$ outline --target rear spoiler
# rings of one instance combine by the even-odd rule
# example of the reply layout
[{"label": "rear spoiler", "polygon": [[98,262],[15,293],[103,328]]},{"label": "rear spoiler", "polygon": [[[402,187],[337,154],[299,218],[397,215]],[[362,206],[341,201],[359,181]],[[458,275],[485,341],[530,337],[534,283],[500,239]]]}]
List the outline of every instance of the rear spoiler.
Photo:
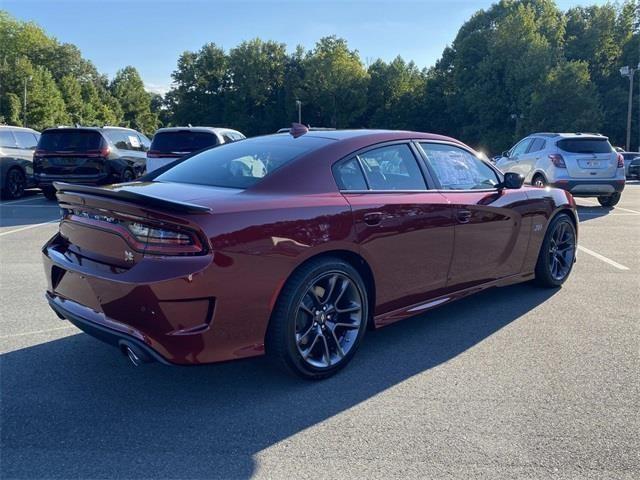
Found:
[{"label": "rear spoiler", "polygon": [[209,207],[157,197],[150,196],[125,190],[114,190],[106,188],[57,182],[53,182],[53,185],[59,193],[79,193],[125,201],[139,205],[167,210],[183,213],[207,213],[211,211]]}]

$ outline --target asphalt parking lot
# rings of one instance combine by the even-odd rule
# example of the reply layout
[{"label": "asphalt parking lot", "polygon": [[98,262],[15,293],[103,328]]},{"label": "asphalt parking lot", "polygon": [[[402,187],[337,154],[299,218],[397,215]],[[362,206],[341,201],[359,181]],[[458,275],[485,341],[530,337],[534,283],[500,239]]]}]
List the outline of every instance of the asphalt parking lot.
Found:
[{"label": "asphalt parking lot", "polygon": [[542,290],[528,284],[492,290],[376,332],[368,332],[364,345],[347,369],[327,381],[316,383],[285,377],[262,359],[190,368],[172,368],[154,364],[134,369],[112,348],[94,340],[55,316],[43,298],[45,286],[39,248],[56,231],[57,206],[37,194],[0,205],[1,298],[0,341],[1,478],[492,478],[640,478],[640,182],[629,182],[618,206],[611,211],[600,207],[594,199],[580,199],[580,249],[573,275],[561,290]]}]

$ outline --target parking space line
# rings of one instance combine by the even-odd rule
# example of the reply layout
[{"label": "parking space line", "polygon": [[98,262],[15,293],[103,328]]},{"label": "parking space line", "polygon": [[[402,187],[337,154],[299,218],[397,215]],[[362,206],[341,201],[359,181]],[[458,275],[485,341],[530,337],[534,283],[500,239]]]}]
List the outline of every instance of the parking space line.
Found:
[{"label": "parking space line", "polygon": [[2,204],[1,206],[0,204],[0,208],[4,207],[19,208],[55,208],[60,209],[59,205],[10,205]]},{"label": "parking space line", "polygon": [[65,326],[48,329],[42,330],[32,331],[0,336],[0,339],[5,339],[24,336],[35,335],[57,331],[67,329],[74,328],[73,325],[65,325]]},{"label": "parking space line", "polygon": [[[614,209],[618,210],[622,210],[628,212],[634,213],[636,214],[640,214],[640,211],[629,209],[623,207],[615,206]],[[595,205],[600,205],[596,202],[581,198],[580,200]],[[579,207],[580,207],[579,203],[578,206]]]},{"label": "parking space line", "polygon": [[0,232],[0,237],[15,233],[26,230],[50,224],[57,222],[61,219],[56,219],[38,224],[34,224],[8,231],[2,232]]},{"label": "parking space line", "polygon": [[37,195],[37,196],[21,199],[10,201],[8,201],[0,202],[0,206],[11,205],[22,203],[34,200],[39,200],[44,198],[44,196],[42,195]]},{"label": "parking space line", "polygon": [[606,257],[598,253],[584,247],[578,244],[578,249],[583,252],[588,254],[608,264],[618,269],[623,271],[630,270],[629,268]]}]

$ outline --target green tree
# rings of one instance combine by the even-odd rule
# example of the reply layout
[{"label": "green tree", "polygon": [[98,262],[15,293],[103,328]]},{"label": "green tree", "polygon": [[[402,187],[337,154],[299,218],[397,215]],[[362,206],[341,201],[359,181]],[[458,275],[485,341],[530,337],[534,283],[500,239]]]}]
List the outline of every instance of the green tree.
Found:
[{"label": "green tree", "polygon": [[302,100],[306,101],[308,114],[304,116],[311,124],[342,128],[357,126],[366,107],[367,93],[367,87],[369,76],[356,50],[349,50],[346,40],[334,36],[321,38],[312,51],[308,52],[303,62],[304,79],[303,96]]},{"label": "green tree", "polygon": [[135,68],[131,66],[128,66],[117,72],[110,86],[110,90],[113,96],[119,103],[122,109],[123,115],[123,121],[125,125],[142,131],[149,134],[154,132],[157,127],[158,120],[156,115],[151,112],[151,96],[144,88],[143,82]]},{"label": "green tree", "polygon": [[602,124],[602,112],[600,106],[596,87],[591,80],[587,63],[582,61],[565,62],[551,70],[538,90],[533,93],[530,113],[527,122],[531,130],[558,131],[587,131],[600,132]]},{"label": "green tree", "polygon": [[63,77],[62,77],[59,83],[60,92],[65,103],[66,111],[69,118],[72,123],[83,123],[83,111],[85,107],[82,96],[82,89],[80,83],[72,76],[68,75]]},{"label": "green tree", "polygon": [[68,122],[64,101],[60,92],[50,72],[46,69],[42,67],[36,67],[33,71],[28,87],[27,120],[27,125],[32,128],[39,130]]}]

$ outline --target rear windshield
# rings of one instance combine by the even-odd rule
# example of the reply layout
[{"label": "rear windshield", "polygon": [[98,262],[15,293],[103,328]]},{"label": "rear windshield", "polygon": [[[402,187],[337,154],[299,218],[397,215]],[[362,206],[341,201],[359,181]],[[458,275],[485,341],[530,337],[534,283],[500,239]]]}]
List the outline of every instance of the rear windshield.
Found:
[{"label": "rear windshield", "polygon": [[165,153],[176,152],[193,152],[216,145],[217,141],[215,134],[206,132],[185,131],[158,132],[153,138],[151,145],[151,150]]},{"label": "rear windshield", "polygon": [[557,142],[559,148],[566,152],[575,153],[588,153],[592,154],[605,153],[609,153],[613,151],[612,147],[607,139],[579,138],[575,138],[571,139],[564,139]]},{"label": "rear windshield", "polygon": [[103,142],[102,136],[98,131],[84,130],[55,130],[43,132],[39,141],[38,146],[38,150],[55,151],[82,151],[97,150],[101,149]]},{"label": "rear windshield", "polygon": [[216,148],[199,153],[174,166],[154,179],[156,181],[174,182],[233,188],[247,188],[253,185],[283,165],[304,154],[328,144],[333,141],[325,138],[305,137],[294,138],[289,135],[258,137],[237,142],[224,144]]}]

